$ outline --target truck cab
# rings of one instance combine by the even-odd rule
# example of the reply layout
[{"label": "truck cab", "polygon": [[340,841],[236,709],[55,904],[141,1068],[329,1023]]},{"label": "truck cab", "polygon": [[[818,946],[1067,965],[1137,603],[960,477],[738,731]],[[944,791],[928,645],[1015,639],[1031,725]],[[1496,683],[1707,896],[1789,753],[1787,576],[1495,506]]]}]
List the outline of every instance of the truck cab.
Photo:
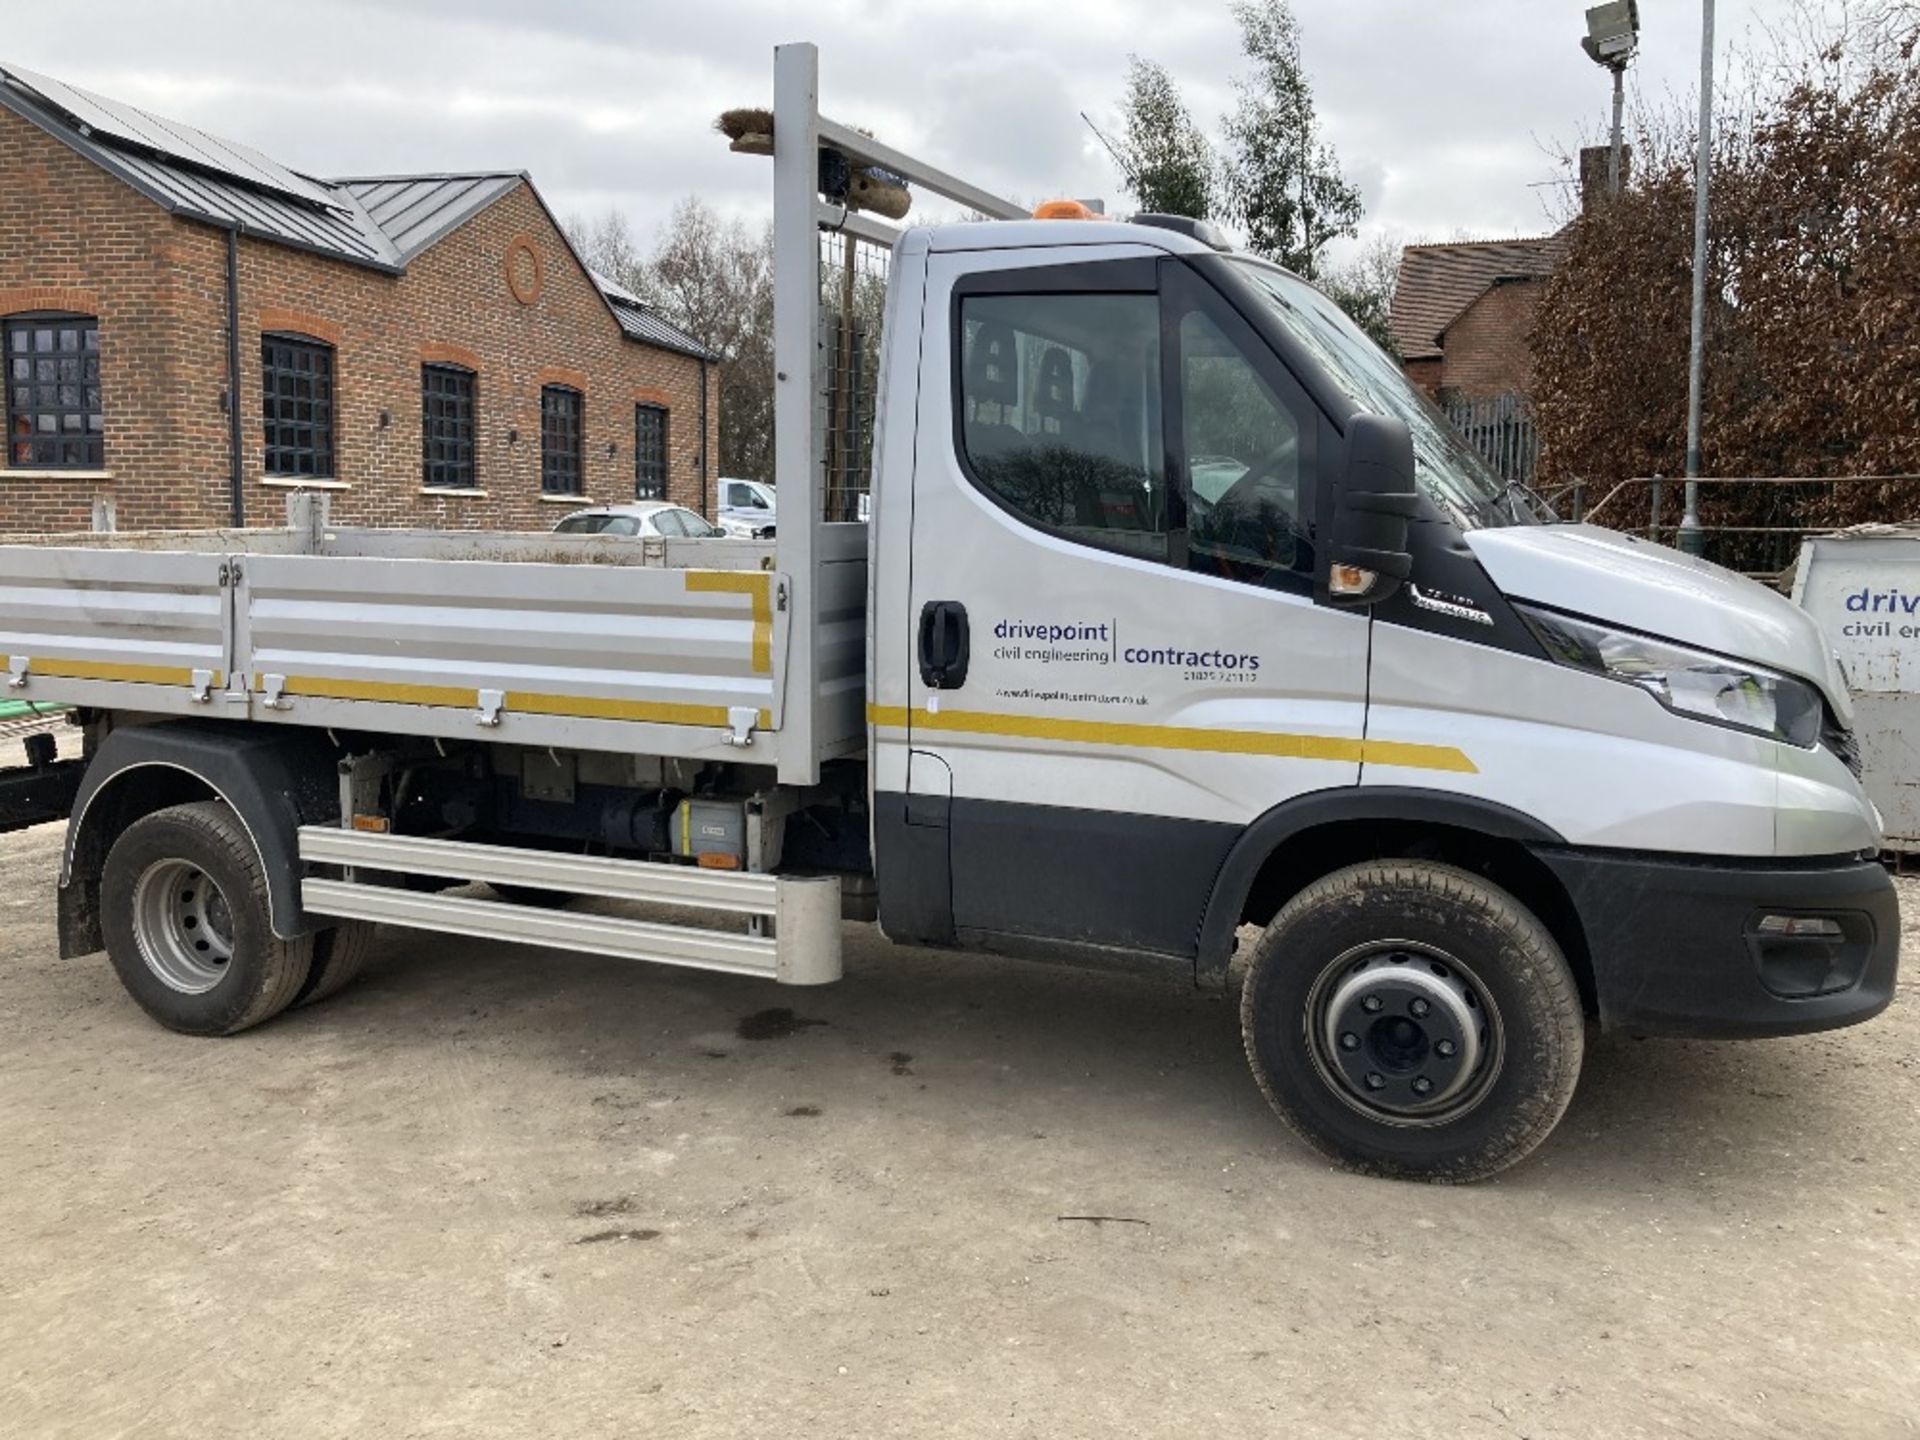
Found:
[{"label": "truck cab", "polygon": [[[1555,518],[1524,488],[1502,485],[1393,363],[1322,292],[1278,267],[1229,250],[1209,226],[1152,216],[1143,222],[1017,221],[910,231],[895,252],[871,566],[870,768],[881,925],[897,940],[1112,958],[1156,956],[1220,975],[1245,925],[1264,927],[1246,990],[1248,1049],[1272,1094],[1290,1069],[1301,1077],[1281,1113],[1329,1149],[1396,1169],[1391,1139],[1417,1133],[1434,1154],[1498,1095],[1464,1074],[1501,1045],[1507,1071],[1526,1068],[1515,1042],[1537,1026],[1516,957],[1548,945],[1553,1006],[1635,1034],[1779,1034],[1845,1024],[1877,1013],[1891,997],[1898,924],[1875,812],[1854,774],[1848,691],[1815,622],[1776,592],[1668,548]],[[1475,950],[1489,907],[1525,919],[1490,951]]]}]

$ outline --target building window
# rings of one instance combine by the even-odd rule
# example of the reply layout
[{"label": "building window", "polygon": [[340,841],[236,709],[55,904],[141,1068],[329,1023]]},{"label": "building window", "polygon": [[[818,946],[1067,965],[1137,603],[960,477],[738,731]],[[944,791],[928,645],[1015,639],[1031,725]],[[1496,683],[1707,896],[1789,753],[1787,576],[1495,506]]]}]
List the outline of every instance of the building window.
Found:
[{"label": "building window", "polygon": [[665,407],[643,404],[637,406],[635,426],[636,499],[665,499],[668,483],[668,411]]},{"label": "building window", "polygon": [[55,469],[100,469],[104,463],[100,390],[98,322],[95,318],[69,315],[10,317],[4,327],[7,380],[6,416],[8,436],[7,463],[14,468]]},{"label": "building window", "polygon": [[435,364],[422,367],[423,484],[429,488],[476,489],[475,448],[475,373],[462,367]]},{"label": "building window", "polygon": [[333,478],[335,471],[334,442],[334,353],[331,346],[302,336],[267,334],[262,337],[263,409],[265,433],[265,473],[274,476]]},{"label": "building window", "polygon": [[582,493],[582,416],[583,398],[580,392],[568,387],[549,385],[542,389],[542,488],[544,493],[558,495],[578,495]]}]

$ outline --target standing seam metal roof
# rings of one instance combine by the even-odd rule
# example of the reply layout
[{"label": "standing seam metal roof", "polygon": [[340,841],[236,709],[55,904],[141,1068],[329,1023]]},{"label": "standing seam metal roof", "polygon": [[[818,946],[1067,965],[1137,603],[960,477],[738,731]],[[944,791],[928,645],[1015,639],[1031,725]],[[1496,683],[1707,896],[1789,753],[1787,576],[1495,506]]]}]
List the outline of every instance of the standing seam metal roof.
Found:
[{"label": "standing seam metal roof", "polygon": [[348,196],[330,195],[322,184],[276,166],[262,156],[230,171],[216,167],[222,151],[237,163],[254,152],[12,67],[0,67],[0,103],[172,212],[222,227],[237,227],[248,234],[392,272],[400,269],[394,247]]},{"label": "standing seam metal roof", "polygon": [[719,356],[702,345],[693,337],[644,305],[631,303],[611,296],[613,315],[627,337],[652,345],[707,360],[717,360]]},{"label": "standing seam metal roof", "polygon": [[47,76],[15,67],[6,67],[10,78],[89,135],[191,165],[299,200],[324,206],[336,203],[319,182],[286,168],[258,151]]},{"label": "standing seam metal roof", "polygon": [[521,182],[532,183],[524,171],[459,174],[350,178],[334,182],[363,207],[373,225],[394,245],[403,264]]},{"label": "standing seam metal roof", "polygon": [[624,332],[631,338],[707,360],[717,360],[721,357],[690,334],[672,323],[631,290],[605,274],[589,268],[588,274],[609,302],[615,317]]},{"label": "standing seam metal roof", "polygon": [[[384,176],[323,180],[290,171],[256,150],[17,67],[0,64],[0,105],[35,125],[172,213],[263,239],[393,274],[402,274],[408,262],[519,184],[533,185],[525,171]],[[635,341],[703,359],[719,358],[616,282],[587,269],[623,334]]]}]

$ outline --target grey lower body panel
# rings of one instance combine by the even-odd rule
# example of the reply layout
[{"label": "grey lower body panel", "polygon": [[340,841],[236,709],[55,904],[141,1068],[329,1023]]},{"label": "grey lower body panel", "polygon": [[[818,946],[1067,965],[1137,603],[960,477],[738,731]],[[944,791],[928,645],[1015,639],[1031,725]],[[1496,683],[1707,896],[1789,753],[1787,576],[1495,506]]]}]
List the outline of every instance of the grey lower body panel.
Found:
[{"label": "grey lower body panel", "polygon": [[[944,810],[949,827],[943,837],[932,824],[941,813],[917,797],[876,796],[876,849],[881,859],[882,925],[892,937],[940,942],[938,908],[948,905],[947,933],[1008,936],[1116,951],[1192,958],[1196,951],[1201,921],[1223,860],[1244,827],[1225,823],[1104,811],[955,798]],[[913,873],[889,861],[911,856]],[[936,873],[943,859],[949,873]]]}]

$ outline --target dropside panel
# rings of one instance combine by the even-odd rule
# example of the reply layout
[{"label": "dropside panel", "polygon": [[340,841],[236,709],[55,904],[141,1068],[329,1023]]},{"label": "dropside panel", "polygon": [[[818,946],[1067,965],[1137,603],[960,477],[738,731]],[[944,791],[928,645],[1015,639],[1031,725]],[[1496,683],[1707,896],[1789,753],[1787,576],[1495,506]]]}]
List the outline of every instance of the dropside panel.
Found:
[{"label": "dropside panel", "polygon": [[0,662],[6,666],[8,698],[180,714],[203,714],[213,707],[230,671],[227,558],[223,555],[63,547],[0,546]]},{"label": "dropside panel", "polygon": [[[783,577],[767,572],[360,559],[336,556],[253,557],[246,564],[240,614],[256,719],[455,735],[517,743],[730,758],[772,764],[782,717],[778,659],[787,639]],[[751,745],[728,744],[750,726]]]}]

